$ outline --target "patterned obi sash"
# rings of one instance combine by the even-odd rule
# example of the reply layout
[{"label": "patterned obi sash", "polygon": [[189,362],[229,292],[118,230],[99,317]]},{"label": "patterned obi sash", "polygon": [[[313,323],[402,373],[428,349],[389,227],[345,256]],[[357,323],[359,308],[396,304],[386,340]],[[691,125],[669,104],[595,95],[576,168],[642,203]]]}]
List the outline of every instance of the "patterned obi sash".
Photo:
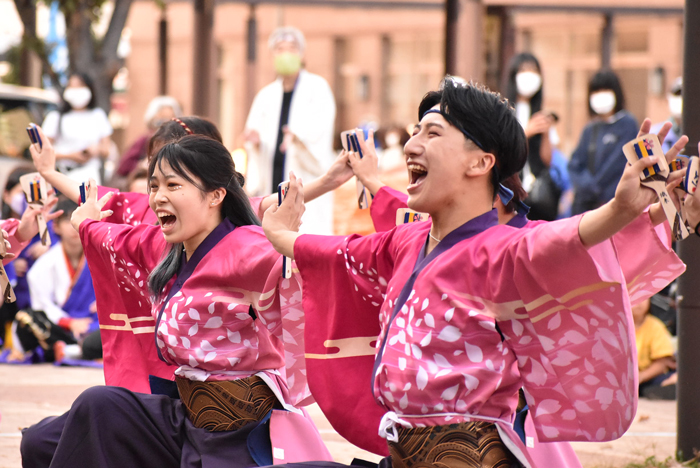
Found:
[{"label": "patterned obi sash", "polygon": [[471,421],[457,424],[410,428],[399,426],[395,427],[398,437],[398,442],[388,441],[392,468],[425,468],[429,467],[450,468],[514,468],[522,466],[504,444],[494,423],[485,421]]},{"label": "patterned obi sash", "polygon": [[237,430],[249,423],[262,420],[272,408],[283,408],[273,392],[261,378],[256,375],[246,378],[229,381],[207,381],[203,382],[177,377],[175,381],[182,401],[187,411],[188,418],[194,426],[216,432]]}]

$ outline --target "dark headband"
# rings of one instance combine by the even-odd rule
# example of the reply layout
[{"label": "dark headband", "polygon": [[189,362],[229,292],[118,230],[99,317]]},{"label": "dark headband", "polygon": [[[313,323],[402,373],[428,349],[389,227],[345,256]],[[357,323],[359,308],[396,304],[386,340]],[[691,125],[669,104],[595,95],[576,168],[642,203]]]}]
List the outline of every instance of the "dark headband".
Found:
[{"label": "dark headband", "polygon": [[435,113],[439,114],[453,126],[463,133],[466,138],[472,141],[483,151],[488,152],[480,142],[460,124],[457,120],[453,118],[448,114],[438,109],[429,109],[423,114],[422,118],[431,113]]}]

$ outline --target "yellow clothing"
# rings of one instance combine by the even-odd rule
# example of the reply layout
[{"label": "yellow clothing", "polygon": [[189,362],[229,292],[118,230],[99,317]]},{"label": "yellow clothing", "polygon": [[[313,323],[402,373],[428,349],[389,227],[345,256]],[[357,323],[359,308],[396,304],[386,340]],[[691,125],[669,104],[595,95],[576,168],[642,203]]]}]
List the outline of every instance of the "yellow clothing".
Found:
[{"label": "yellow clothing", "polygon": [[653,315],[648,314],[645,318],[641,326],[636,329],[636,341],[638,360],[638,370],[642,371],[649,367],[653,361],[661,358],[673,356],[674,352],[671,336],[663,322]]}]

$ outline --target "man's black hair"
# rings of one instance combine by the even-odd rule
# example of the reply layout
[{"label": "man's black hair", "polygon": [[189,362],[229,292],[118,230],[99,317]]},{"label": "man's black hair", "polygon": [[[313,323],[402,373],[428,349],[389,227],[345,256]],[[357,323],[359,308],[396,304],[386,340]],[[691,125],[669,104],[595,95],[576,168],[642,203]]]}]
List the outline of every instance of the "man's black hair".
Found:
[{"label": "man's black hair", "polygon": [[64,196],[60,196],[54,211],[62,210],[64,211],[56,220],[56,222],[68,220],[69,222],[74,211],[78,208],[78,204]]},{"label": "man's black hair", "polygon": [[[625,100],[624,95],[620,81],[617,75],[611,69],[601,69],[591,79],[588,86],[588,96],[590,100],[590,95],[598,91],[611,90],[615,93],[616,103],[613,113],[617,113],[621,110],[625,109]],[[596,115],[589,103],[589,113],[592,117]]]},{"label": "man's black hair", "polygon": [[497,159],[492,179],[495,195],[499,183],[511,176],[521,171],[526,161],[528,152],[527,141],[522,127],[516,118],[513,109],[506,99],[482,86],[473,83],[462,85],[447,77],[442,84],[440,90],[427,93],[419,105],[418,117],[420,122],[426,111],[439,104],[441,113],[446,114],[479,141],[482,150],[494,154]]}]

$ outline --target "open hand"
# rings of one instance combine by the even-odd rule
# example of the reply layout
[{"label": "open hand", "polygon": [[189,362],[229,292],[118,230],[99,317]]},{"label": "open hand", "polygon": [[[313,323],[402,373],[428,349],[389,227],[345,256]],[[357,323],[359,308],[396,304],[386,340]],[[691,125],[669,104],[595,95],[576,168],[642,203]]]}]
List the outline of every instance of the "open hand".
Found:
[{"label": "open hand", "polygon": [[37,215],[43,214],[45,220],[48,222],[57,218],[63,214],[63,209],[52,213],[51,211],[58,202],[58,198],[52,193],[50,193],[45,204],[40,208],[33,205],[28,205],[21,217],[19,225],[16,234],[17,239],[21,242],[29,240],[35,236],[39,232],[39,228],[37,219]]},{"label": "open hand", "polygon": [[79,232],[79,226],[85,219],[100,220],[113,214],[112,210],[101,211],[102,209],[110,198],[114,195],[114,192],[109,192],[100,199],[97,199],[97,185],[95,179],[90,179],[89,183],[88,192],[86,196],[86,202],[84,203],[75,210],[71,218],[71,225]]}]

